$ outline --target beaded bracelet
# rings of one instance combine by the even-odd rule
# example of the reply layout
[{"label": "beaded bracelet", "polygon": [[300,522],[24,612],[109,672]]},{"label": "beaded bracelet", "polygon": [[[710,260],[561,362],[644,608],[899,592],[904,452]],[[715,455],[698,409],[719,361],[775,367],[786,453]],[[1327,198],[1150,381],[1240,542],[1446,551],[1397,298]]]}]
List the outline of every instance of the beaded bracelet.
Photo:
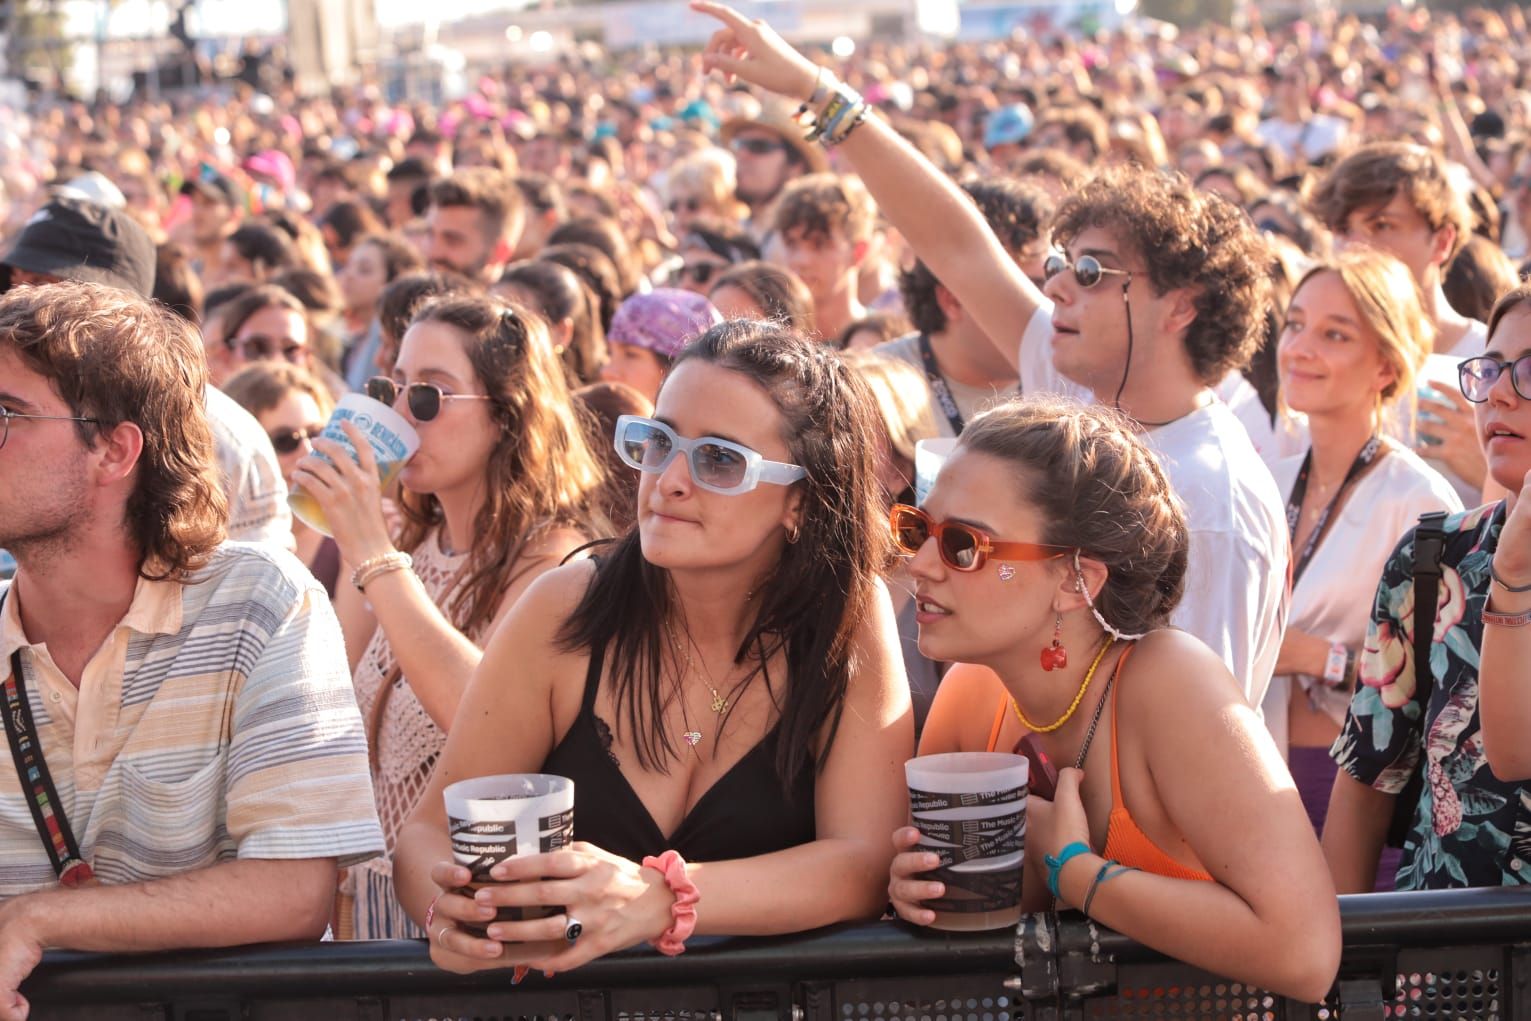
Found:
[{"label": "beaded bracelet", "polygon": [[413,566],[412,557],[407,553],[395,550],[366,559],[352,571],[351,582],[358,591],[364,591],[366,584],[379,575],[400,570],[410,570]]}]

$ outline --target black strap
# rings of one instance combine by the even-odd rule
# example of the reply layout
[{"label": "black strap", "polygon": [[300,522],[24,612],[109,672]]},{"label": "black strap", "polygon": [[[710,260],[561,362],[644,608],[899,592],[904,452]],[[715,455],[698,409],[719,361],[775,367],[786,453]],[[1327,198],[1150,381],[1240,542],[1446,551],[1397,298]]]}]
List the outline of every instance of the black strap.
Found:
[{"label": "black strap", "polygon": [[[1416,696],[1421,704],[1420,727],[1426,728],[1433,681],[1430,663],[1446,536],[1444,524],[1448,514],[1436,511],[1422,514],[1415,531],[1412,570],[1414,593],[1413,632],[1413,650]],[[1423,789],[1426,766],[1423,749],[1421,760],[1404,789],[1396,798],[1387,836],[1387,846],[1403,847],[1411,831]]]},{"label": "black strap", "polygon": [[[17,775],[40,838],[56,874],[64,885],[74,887],[93,878],[93,872],[82,856],[42,753],[40,737],[35,726],[26,691],[22,657],[19,648],[11,656],[11,675],[4,685],[4,724]],[[8,590],[0,594],[0,612],[2,610]]]},{"label": "black strap", "polygon": [[942,412],[946,417],[954,435],[961,436],[965,423],[948,384],[939,369],[928,335],[921,331],[917,340],[919,351],[928,382]]},{"label": "black strap", "polygon": [[[1294,588],[1315,554],[1330,525],[1333,513],[1341,503],[1348,490],[1385,449],[1380,436],[1374,435],[1361,449],[1345,476],[1338,490],[1323,509],[1293,566],[1291,583]],[[1287,504],[1287,518],[1291,542],[1295,548],[1302,506],[1306,496],[1313,455],[1310,447],[1294,482]]]}]

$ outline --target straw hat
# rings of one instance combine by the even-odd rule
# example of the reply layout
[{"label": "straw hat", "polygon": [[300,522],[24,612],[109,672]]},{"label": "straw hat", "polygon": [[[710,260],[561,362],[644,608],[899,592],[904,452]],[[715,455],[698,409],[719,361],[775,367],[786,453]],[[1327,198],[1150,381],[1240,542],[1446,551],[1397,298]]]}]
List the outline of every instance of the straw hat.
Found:
[{"label": "straw hat", "polygon": [[729,119],[721,126],[721,138],[726,145],[731,145],[734,137],[742,130],[749,128],[764,130],[780,138],[797,156],[808,172],[813,173],[826,172],[829,168],[827,154],[821,146],[806,141],[803,136],[803,129],[793,118],[788,108],[777,103],[765,107],[757,118],[740,116]]}]

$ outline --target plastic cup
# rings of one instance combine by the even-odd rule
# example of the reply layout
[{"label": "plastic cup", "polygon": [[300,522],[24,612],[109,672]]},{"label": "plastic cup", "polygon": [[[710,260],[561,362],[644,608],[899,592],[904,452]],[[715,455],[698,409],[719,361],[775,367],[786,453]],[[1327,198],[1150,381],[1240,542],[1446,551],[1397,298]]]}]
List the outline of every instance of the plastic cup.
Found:
[{"label": "plastic cup", "polygon": [[[444,791],[450,839],[455,862],[468,868],[474,878],[461,892],[468,896],[483,886],[492,884],[489,874],[493,866],[509,858],[558,850],[572,843],[574,783],[565,777],[546,774],[507,774],[470,779],[449,785]],[[494,921],[521,921],[561,913],[562,907],[542,906],[525,908],[501,907]]]},{"label": "plastic cup", "polygon": [[956,438],[934,438],[917,441],[915,449],[915,480],[914,484],[916,504],[922,505],[929,493],[943,464],[955,449],[958,442]]},{"label": "plastic cup", "polygon": [[1029,763],[1024,756],[1006,753],[959,752],[913,758],[906,763],[912,822],[922,835],[917,850],[934,852],[943,856],[943,866],[924,876],[945,883],[945,896],[924,903],[936,916],[930,927],[951,931],[977,931],[1011,926],[1019,922]]},{"label": "plastic cup", "polygon": [[[379,470],[381,490],[389,488],[420,445],[418,434],[405,418],[386,405],[362,394],[352,393],[342,397],[320,437],[341,444],[359,465],[360,461],[350,438],[340,426],[349,421],[366,436]],[[333,533],[321,506],[307,491],[295,486],[289,497],[289,505],[293,513],[307,525],[327,536]]]}]

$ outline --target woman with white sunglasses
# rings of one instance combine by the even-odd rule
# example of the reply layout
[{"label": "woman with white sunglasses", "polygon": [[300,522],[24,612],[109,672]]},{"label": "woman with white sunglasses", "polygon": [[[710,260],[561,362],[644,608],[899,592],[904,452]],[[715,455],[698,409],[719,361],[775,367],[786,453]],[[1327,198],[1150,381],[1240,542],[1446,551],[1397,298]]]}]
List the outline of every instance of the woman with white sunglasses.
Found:
[{"label": "woman with white sunglasses", "polygon": [[380,478],[368,446],[348,423],[362,463],[354,463],[338,444],[315,438],[317,453],[298,463],[293,480],[321,504],[345,563],[335,605],[344,631],[359,705],[366,721],[376,797],[389,854],[349,871],[343,891],[351,897],[349,918],[342,912],[342,935],[363,938],[407,938],[421,934],[398,907],[393,890],[391,854],[400,828],[425,789],[485,640],[530,584],[587,539],[608,532],[597,508],[606,472],[584,435],[544,322],[485,296],[450,296],[422,308],[404,335],[392,376],[368,380],[368,395],[394,407],[417,430],[421,446],[400,474],[402,526],[396,533],[382,511]]},{"label": "woman with white sunglasses", "polygon": [[[653,418],[623,417],[614,438],[623,461],[640,472],[636,529],[596,559],[559,568],[538,580],[495,635],[469,688],[432,783],[399,840],[397,880],[403,906],[428,930],[435,962],[460,973],[499,966],[562,971],[645,940],[673,955],[693,933],[753,935],[793,932],[879,913],[891,851],[886,835],[906,814],[901,764],[912,751],[912,718],[890,601],[878,577],[889,554],[871,446],[873,405],[863,383],[831,353],[776,325],[742,320],[716,325],[683,351],[661,389]],[[571,848],[506,860],[484,877],[453,863],[441,791],[456,780],[488,774],[541,771],[573,778],[576,794]],[[496,921],[499,909],[558,904],[549,916],[531,921]]]}]

